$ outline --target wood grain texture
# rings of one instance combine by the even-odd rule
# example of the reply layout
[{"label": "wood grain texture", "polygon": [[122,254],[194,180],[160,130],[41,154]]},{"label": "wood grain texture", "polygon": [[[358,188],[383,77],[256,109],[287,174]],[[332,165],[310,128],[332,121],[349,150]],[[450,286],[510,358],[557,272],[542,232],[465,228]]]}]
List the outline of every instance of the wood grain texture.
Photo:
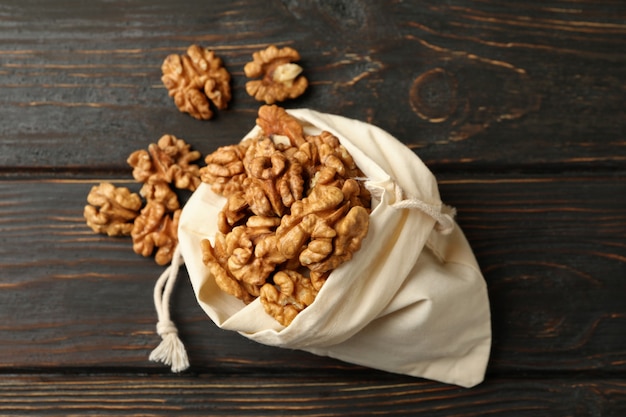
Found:
[{"label": "wood grain texture", "polygon": [[[442,197],[459,210],[458,220],[471,243],[488,284],[492,307],[494,346],[489,372],[496,373],[544,370],[622,372],[626,369],[626,345],[623,332],[626,321],[626,247],[622,239],[626,232],[626,216],[622,201],[613,197],[626,194],[626,184],[617,177],[596,176],[566,177],[456,177],[447,175],[440,178]],[[145,359],[158,340],[154,333],[155,315],[151,300],[153,284],[163,269],[132,252],[130,240],[96,235],[83,223],[82,210],[89,188],[98,181],[51,180],[47,181],[1,181],[0,189],[5,198],[0,208],[0,235],[5,242],[0,253],[0,266],[5,275],[0,287],[0,321],[4,335],[0,343],[0,368],[8,370],[24,367],[153,367]],[[179,283],[172,308],[196,370],[222,367],[335,368],[344,364],[302,353],[262,347],[239,336],[217,329],[198,307],[187,279]],[[132,188],[138,184],[118,181]]]},{"label": "wood grain texture", "polygon": [[434,417],[453,416],[466,417],[480,415],[506,416],[551,417],[584,416],[621,417],[626,410],[622,397],[626,395],[626,382],[622,379],[599,382],[585,380],[575,381],[559,378],[549,381],[538,379],[520,380],[495,378],[472,390],[403,378],[371,378],[366,375],[330,376],[313,372],[306,376],[277,374],[269,375],[226,375],[202,374],[193,377],[113,375],[67,377],[62,375],[9,375],[0,382],[0,413],[7,416],[30,415],[48,416],[55,415],[109,415],[142,416],[306,416],[315,417],[340,415],[347,416],[380,415],[401,416],[426,414]]},{"label": "wood grain texture", "polygon": [[[291,107],[304,106],[376,123],[418,151],[431,166],[502,169],[506,168],[550,169],[573,165],[617,169],[626,163],[624,83],[626,76],[626,12],[620,2],[546,2],[518,6],[507,2],[425,1],[400,2],[348,1],[290,1],[218,3],[157,1],[148,3],[112,1],[108,2],[48,1],[5,1],[2,11],[8,18],[0,20],[0,137],[0,164],[6,171],[53,169],[62,172],[82,167],[100,171],[123,168],[127,154],[167,133],[186,138],[205,153],[241,137],[253,124],[257,103],[245,93],[243,67],[253,52],[271,43],[296,47],[312,86],[304,97],[285,104]],[[200,122],[177,112],[160,81],[160,64],[169,53],[182,53],[191,42],[214,48],[232,73],[234,97],[230,107],[211,122]]]}]

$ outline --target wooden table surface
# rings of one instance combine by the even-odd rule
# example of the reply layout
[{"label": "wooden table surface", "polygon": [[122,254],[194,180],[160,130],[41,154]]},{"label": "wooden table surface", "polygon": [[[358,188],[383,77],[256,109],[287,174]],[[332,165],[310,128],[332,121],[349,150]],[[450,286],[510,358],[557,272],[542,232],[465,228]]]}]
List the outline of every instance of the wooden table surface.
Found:
[{"label": "wooden table surface", "polygon": [[[610,416],[626,416],[626,3],[621,0],[558,0],[515,2],[508,0],[393,1],[353,0],[265,1],[1,0],[0,11],[0,415],[69,415],[170,416],[245,415]],[[492,310],[493,345],[485,382],[471,389],[377,371],[301,352],[263,346],[216,327],[198,306],[185,272],[177,284],[171,311],[190,355],[191,368],[178,376],[147,358],[159,341],[151,290],[163,268],[133,252],[130,239],[95,235],[84,223],[83,210],[90,187],[104,180],[139,190],[125,158],[167,133],[183,138],[204,155],[238,140],[252,127],[259,104],[246,94],[243,67],[254,52],[272,44],[297,48],[311,87],[301,98],[283,103],[286,108],[304,107],[363,120],[382,127],[413,149],[437,176],[443,200],[458,209],[458,221],[470,241],[487,282]],[[232,74],[233,101],[211,121],[199,121],[177,110],[160,80],[162,60],[171,53],[181,54],[193,43],[214,49]]]}]

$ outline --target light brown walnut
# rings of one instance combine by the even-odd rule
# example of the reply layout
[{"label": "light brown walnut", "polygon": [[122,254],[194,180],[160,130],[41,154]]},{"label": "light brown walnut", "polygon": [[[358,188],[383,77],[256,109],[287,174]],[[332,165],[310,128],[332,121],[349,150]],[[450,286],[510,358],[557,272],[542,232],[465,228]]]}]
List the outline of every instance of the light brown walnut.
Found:
[{"label": "light brown walnut", "polygon": [[244,166],[247,176],[260,179],[274,179],[283,173],[287,165],[287,159],[283,152],[279,151],[273,141],[266,137],[260,137],[249,146],[244,157]]},{"label": "light brown walnut", "polygon": [[235,227],[224,239],[225,245],[221,251],[225,252],[222,257],[227,256],[226,264],[230,273],[239,281],[255,286],[261,286],[275,269],[277,264],[282,262],[286,259],[281,256],[270,256],[270,253],[256,248],[260,247],[269,250],[275,250],[262,242],[273,235],[278,222],[271,218],[259,216],[252,216],[245,225]]},{"label": "light brown walnut", "polygon": [[242,190],[229,195],[225,204],[222,209],[218,214],[218,228],[220,232],[225,234],[229,232],[243,219],[247,216],[247,212],[249,208],[249,204],[246,198],[246,194]]},{"label": "light brown walnut", "polygon": [[185,55],[172,54],[166,57],[162,65],[162,81],[179,110],[189,114],[196,119],[207,120],[212,118],[214,114],[210,102],[219,110],[226,109],[231,98],[230,75],[223,65],[222,60],[211,50],[203,48],[197,45],[190,45]]},{"label": "light brown walnut", "polygon": [[243,190],[242,185],[246,175],[243,160],[247,150],[252,142],[250,139],[239,144],[221,147],[212,153],[206,156],[205,161],[206,165],[200,169],[200,175],[202,182],[210,184],[213,191],[227,197],[231,194]]},{"label": "light brown walnut", "polygon": [[296,160],[290,160],[286,171],[276,180],[275,185],[276,188],[284,206],[288,208],[303,197],[305,192],[305,187],[306,181],[304,175],[304,171],[301,165]]},{"label": "light brown walnut", "polygon": [[310,243],[306,249],[312,253],[304,255],[304,250],[300,257],[300,261],[312,271],[322,273],[335,269],[343,263],[349,261],[360,248],[363,240],[367,234],[369,222],[369,213],[363,206],[356,206],[351,208],[347,215],[339,220],[336,224],[334,228],[337,234],[330,252],[325,247],[323,252],[316,252],[316,248],[312,248]]},{"label": "light brown walnut", "polygon": [[369,227],[369,210],[361,205],[353,205],[354,197],[358,192],[358,184],[350,178],[344,185],[343,190],[333,186],[318,185],[314,188],[309,196],[291,206],[291,214],[284,216],[276,232],[279,244],[279,249],[285,257],[290,258],[297,256],[301,264],[313,271],[320,273],[326,272],[336,268],[343,263],[351,259],[353,255],[360,247]]},{"label": "light brown walnut", "polygon": [[228,272],[224,266],[224,263],[220,261],[219,256],[215,251],[209,240],[205,239],[201,241],[201,245],[203,256],[203,263],[208,267],[209,271],[214,278],[217,285],[221,290],[247,303],[253,301],[255,297],[251,295],[246,288],[233,277]]},{"label": "light brown walnut", "polygon": [[297,314],[313,303],[318,292],[312,284],[311,279],[293,270],[284,270],[276,273],[273,278],[273,284],[267,283],[262,286],[260,292],[260,299],[265,311],[283,325],[288,326],[295,318]]},{"label": "light brown walnut", "polygon": [[304,190],[304,181],[302,175],[302,169],[297,160],[289,160],[282,151],[278,149],[269,138],[259,138],[248,148],[242,164],[247,175],[242,183],[242,187],[245,191],[245,197],[252,213],[264,216],[282,216],[293,203],[302,197]]},{"label": "light brown walnut", "polygon": [[168,211],[172,212],[180,208],[180,204],[177,195],[170,186],[170,185],[165,182],[157,182],[152,184],[149,183],[145,183],[140,190],[140,195],[144,197],[148,201],[154,201],[163,204]]},{"label": "light brown walnut", "polygon": [[300,60],[298,51],[290,47],[278,48],[274,45],[270,45],[266,49],[253,53],[253,61],[247,63],[244,68],[245,75],[249,78],[261,78],[246,82],[246,92],[257,100],[269,104],[299,97],[305,92],[308,86],[308,81],[302,74],[302,67],[294,63]]},{"label": "light brown walnut", "polygon": [[213,246],[208,240],[202,243],[203,261],[215,275],[216,283],[221,289],[245,302],[249,302],[258,295],[261,287],[275,270],[278,264],[284,263],[285,259],[277,250],[274,231],[281,220],[273,217],[251,216],[245,224],[235,227],[228,233],[217,233]]},{"label": "light brown walnut", "polygon": [[133,176],[138,182],[153,184],[161,182],[169,183],[180,189],[187,189],[193,192],[201,182],[199,166],[191,163],[201,158],[200,152],[191,150],[190,145],[183,140],[167,134],[162,136],[156,144],[150,144],[147,150],[139,150],[132,153],[127,160],[129,164],[133,169]]},{"label": "light brown walnut", "polygon": [[267,216],[282,216],[285,211],[285,207],[275,186],[274,181],[248,177],[244,181],[245,197],[251,211],[254,215]]},{"label": "light brown walnut", "polygon": [[310,271],[309,273],[309,277],[314,288],[319,292],[325,283],[331,271],[322,272]]},{"label": "light brown walnut", "polygon": [[264,134],[270,138],[275,135],[286,136],[289,140],[292,146],[299,146],[305,143],[303,128],[299,121],[292,116],[288,114],[284,108],[274,105],[264,105],[259,108],[256,123],[262,130]]},{"label": "light brown walnut", "polygon": [[178,243],[177,231],[179,218],[181,213],[180,209],[173,212],[169,212],[164,204],[154,201],[148,201],[146,205],[142,210],[140,214],[135,220],[131,234],[133,241],[133,249],[136,253],[146,257],[150,256],[154,253],[156,263],[160,265],[165,265],[171,261],[174,251]]},{"label": "light brown walnut", "polygon": [[117,187],[110,183],[106,182],[92,187],[87,197],[88,204],[84,209],[84,217],[88,226],[95,232],[115,236],[130,235],[133,227],[133,221],[138,216],[143,203],[139,194],[133,193],[126,187]]},{"label": "light brown walnut", "polygon": [[302,200],[298,201],[292,206],[290,214],[283,217],[280,225],[276,231],[279,244],[279,249],[284,256],[288,258],[298,257],[302,263],[301,253],[308,248],[309,243],[313,243],[312,247],[304,256],[308,256],[313,251],[320,251],[323,247],[321,242],[325,240],[328,256],[332,250],[332,239],[337,235],[332,226],[347,212],[348,207],[344,202],[344,196],[341,190],[336,187],[328,186],[320,186],[313,189],[310,195]]},{"label": "light brown walnut", "polygon": [[272,180],[272,194],[276,194],[280,199],[283,207],[277,209],[276,214],[279,215],[294,202],[302,198],[304,191],[304,180],[302,168],[299,161],[289,157],[285,149],[282,145],[276,145],[270,138],[262,137],[254,141],[248,149],[244,158],[244,167],[248,177],[263,181],[268,180]]},{"label": "light brown walnut", "polygon": [[253,245],[252,247],[240,247],[235,249],[228,260],[228,269],[233,276],[239,281],[254,286],[260,286],[264,284],[269,276],[275,271],[276,266],[273,262],[269,262],[266,258],[254,256],[255,249]]}]

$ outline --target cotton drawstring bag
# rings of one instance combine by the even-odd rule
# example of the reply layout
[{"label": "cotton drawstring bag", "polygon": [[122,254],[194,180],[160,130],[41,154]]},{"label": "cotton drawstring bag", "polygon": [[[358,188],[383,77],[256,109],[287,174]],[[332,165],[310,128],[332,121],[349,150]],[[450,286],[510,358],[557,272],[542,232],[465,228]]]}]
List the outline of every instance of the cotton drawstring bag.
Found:
[{"label": "cotton drawstring bag", "polygon": [[[178,229],[179,245],[173,263],[160,279],[155,290],[155,302],[159,316],[157,330],[165,340],[150,356],[171,365],[175,372],[187,367],[187,357],[170,320],[167,305],[179,263],[185,263],[199,305],[215,324],[223,329],[235,331],[252,340],[267,345],[300,350],[390,372],[410,375],[471,388],[483,380],[491,348],[491,328],[489,302],[485,282],[469,244],[453,217],[455,211],[442,203],[434,176],[416,154],[388,133],[372,125],[359,121],[306,109],[286,111],[300,121],[306,134],[316,135],[324,131],[332,133],[348,151],[365,176],[365,185],[372,197],[369,231],[353,258],[333,271],[313,302],[286,327],[267,315],[258,298],[248,305],[219,289],[202,260],[201,241],[215,236],[217,229],[216,219],[226,200],[204,183],[197,189],[183,208]],[[260,128],[256,125],[245,138],[255,136]]]}]

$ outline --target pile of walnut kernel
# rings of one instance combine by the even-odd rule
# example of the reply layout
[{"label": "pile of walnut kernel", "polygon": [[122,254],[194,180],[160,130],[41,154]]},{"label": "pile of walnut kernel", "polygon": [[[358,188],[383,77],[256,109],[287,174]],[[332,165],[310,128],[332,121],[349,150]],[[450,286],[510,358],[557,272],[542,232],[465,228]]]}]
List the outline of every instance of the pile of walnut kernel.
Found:
[{"label": "pile of walnut kernel", "polygon": [[200,183],[199,165],[191,163],[201,158],[200,152],[192,151],[186,142],[171,135],[163,135],[157,143],[150,144],[147,150],[139,150],[132,153],[127,161],[133,168],[133,178],[143,184],[138,194],[130,192],[127,187],[117,187],[110,183],[106,182],[93,187],[87,197],[87,204],[84,209],[84,216],[88,225],[97,233],[102,233],[111,236],[132,236],[133,251],[146,257],[154,255],[157,264],[164,265],[170,262],[178,242],[177,231],[181,208],[175,189],[183,189],[194,191]]},{"label": "pile of walnut kernel", "polygon": [[202,241],[203,260],[221,289],[247,303],[259,297],[267,313],[286,326],[305,308],[312,303],[331,271],[352,258],[368,231],[371,197],[359,179],[363,175],[347,151],[331,133],[325,132],[312,136],[305,134],[299,122],[280,107],[264,105],[259,110],[257,124],[261,129],[260,135],[237,144],[220,148],[206,157],[206,166],[200,169],[201,180],[211,185],[212,190],[224,196],[227,200],[217,219],[219,230],[212,243],[207,239]]}]

